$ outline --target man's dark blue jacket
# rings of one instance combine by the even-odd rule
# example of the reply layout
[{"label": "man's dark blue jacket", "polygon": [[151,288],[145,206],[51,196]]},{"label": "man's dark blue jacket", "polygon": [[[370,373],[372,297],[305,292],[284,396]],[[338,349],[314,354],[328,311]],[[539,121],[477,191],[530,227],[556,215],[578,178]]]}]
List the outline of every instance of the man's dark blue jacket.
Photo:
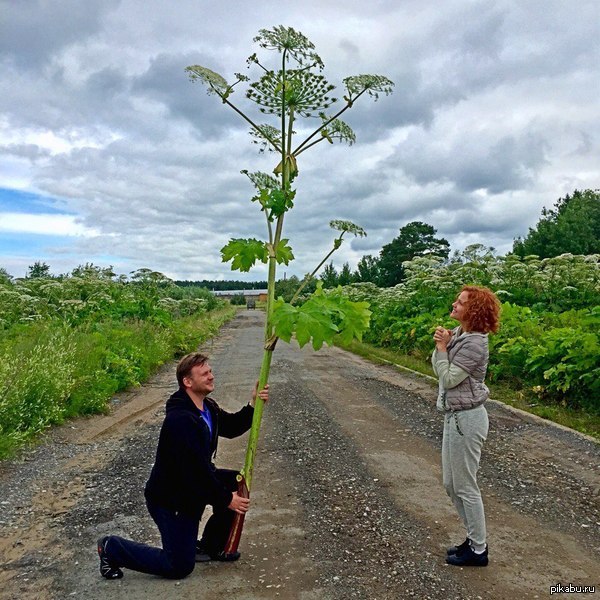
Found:
[{"label": "man's dark blue jacket", "polygon": [[216,468],[211,461],[216,452],[219,436],[230,438],[240,436],[251,427],[254,408],[248,404],[235,414],[222,410],[212,398],[204,398],[204,407],[209,409],[212,417],[212,435],[198,408],[194,404],[184,389],[181,388],[168,399],[166,406],[166,415],[160,433],[155,462],[145,489],[145,496],[149,502],[171,510],[180,511],[191,516],[200,518],[204,509],[207,504],[222,508],[228,506],[232,499],[232,492],[228,490],[216,475]]}]

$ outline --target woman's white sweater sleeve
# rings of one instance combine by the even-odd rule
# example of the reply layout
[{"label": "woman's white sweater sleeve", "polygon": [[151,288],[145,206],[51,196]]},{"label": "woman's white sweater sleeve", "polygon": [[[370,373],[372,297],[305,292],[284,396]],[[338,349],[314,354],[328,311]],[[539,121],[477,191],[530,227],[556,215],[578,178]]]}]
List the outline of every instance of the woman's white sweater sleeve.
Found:
[{"label": "woman's white sweater sleeve", "polygon": [[443,352],[435,350],[432,356],[432,364],[434,371],[438,378],[443,389],[450,389],[456,386],[468,377],[469,374],[461,368],[453,364],[449,364],[447,352]]}]

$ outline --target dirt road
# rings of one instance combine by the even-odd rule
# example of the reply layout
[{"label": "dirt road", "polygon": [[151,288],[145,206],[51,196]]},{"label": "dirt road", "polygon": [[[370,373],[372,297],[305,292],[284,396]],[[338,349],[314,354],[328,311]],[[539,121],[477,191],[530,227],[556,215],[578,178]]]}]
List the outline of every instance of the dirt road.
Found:
[{"label": "dirt road", "polygon": [[[175,387],[174,364],[166,365],[154,379],[141,388],[118,397],[109,416],[78,420],[51,432],[41,445],[0,466],[0,599],[64,600],[69,598],[142,600],[147,598],[326,599],[478,599],[546,598],[554,585],[600,585],[600,446],[575,434],[516,415],[491,402],[489,408],[491,428],[480,471],[489,529],[490,566],[478,569],[460,569],[444,565],[445,547],[464,538],[460,524],[441,484],[440,454],[442,422],[435,408],[435,385],[428,380],[398,372],[394,367],[378,366],[333,347],[317,352],[281,343],[276,350],[271,379],[272,401],[266,409],[253,485],[252,502],[241,544],[242,560],[231,564],[199,564],[189,578],[178,583],[128,571],[121,581],[105,581],[99,576],[95,542],[99,535],[118,534],[157,544],[158,534],[143,505],[143,486],[152,464],[165,398]],[[263,313],[245,310],[206,346],[218,381],[214,397],[230,411],[246,402],[259,368]],[[216,464],[234,468],[242,464],[246,438],[221,441]]]}]

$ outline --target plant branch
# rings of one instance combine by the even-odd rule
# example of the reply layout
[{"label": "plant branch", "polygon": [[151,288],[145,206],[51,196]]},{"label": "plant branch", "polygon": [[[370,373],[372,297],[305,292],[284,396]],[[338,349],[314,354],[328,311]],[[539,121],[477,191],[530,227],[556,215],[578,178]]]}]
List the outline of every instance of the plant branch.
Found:
[{"label": "plant branch", "polygon": [[352,100],[348,100],[346,105],[341,110],[326,121],[310,135],[294,150],[293,155],[297,156],[299,153],[307,143],[311,139],[324,128],[341,115],[353,105],[360,96],[366,92],[366,87]]},{"label": "plant branch", "polygon": [[282,190],[286,193],[286,156],[290,149],[286,147],[285,107],[286,85],[286,76],[285,65],[287,49],[282,52],[282,71],[281,94],[281,134],[282,132],[281,141],[281,160],[282,170],[281,174],[282,178]]},{"label": "plant branch", "polygon": [[326,138],[324,137],[319,138],[321,139],[316,140],[305,146],[299,151],[295,151],[294,156],[296,157],[303,152],[313,146],[325,140]]},{"label": "plant branch", "polygon": [[268,73],[271,71],[265,67],[257,60],[254,60],[256,61],[252,61],[256,64],[262,69],[266,72],[264,73]]},{"label": "plant branch", "polygon": [[267,135],[262,131],[260,127],[256,124],[239,109],[221,93],[217,91],[217,93],[221,98],[223,102],[229,106],[251,125],[251,126],[257,133],[268,141],[273,147],[276,152],[281,152],[281,148]]},{"label": "plant branch", "polygon": [[323,259],[311,273],[306,275],[291,300],[289,304],[294,304],[294,303],[300,295],[301,291],[305,288],[308,283],[313,279],[315,275],[323,265],[335,251],[339,248],[341,244],[342,238],[345,232],[342,232],[339,237],[334,240],[334,246],[331,250]]}]

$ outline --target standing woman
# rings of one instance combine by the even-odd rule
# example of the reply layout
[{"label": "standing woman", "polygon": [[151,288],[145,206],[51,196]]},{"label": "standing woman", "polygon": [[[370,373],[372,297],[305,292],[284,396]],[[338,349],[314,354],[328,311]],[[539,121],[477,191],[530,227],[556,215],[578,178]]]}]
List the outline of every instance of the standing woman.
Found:
[{"label": "standing woman", "polygon": [[459,322],[459,326],[452,330],[438,327],[433,335],[436,346],[432,358],[433,368],[439,380],[438,410],[445,412],[442,449],[443,484],[466,528],[467,537],[464,542],[447,550],[446,563],[458,566],[486,566],[488,562],[488,548],[486,542],[486,528],[483,502],[476,478],[483,445],[488,434],[488,416],[484,404],[490,393],[484,382],[488,363],[488,332],[496,333],[499,328],[500,303],[494,293],[487,288],[475,286],[464,286],[452,307],[451,317]]}]

